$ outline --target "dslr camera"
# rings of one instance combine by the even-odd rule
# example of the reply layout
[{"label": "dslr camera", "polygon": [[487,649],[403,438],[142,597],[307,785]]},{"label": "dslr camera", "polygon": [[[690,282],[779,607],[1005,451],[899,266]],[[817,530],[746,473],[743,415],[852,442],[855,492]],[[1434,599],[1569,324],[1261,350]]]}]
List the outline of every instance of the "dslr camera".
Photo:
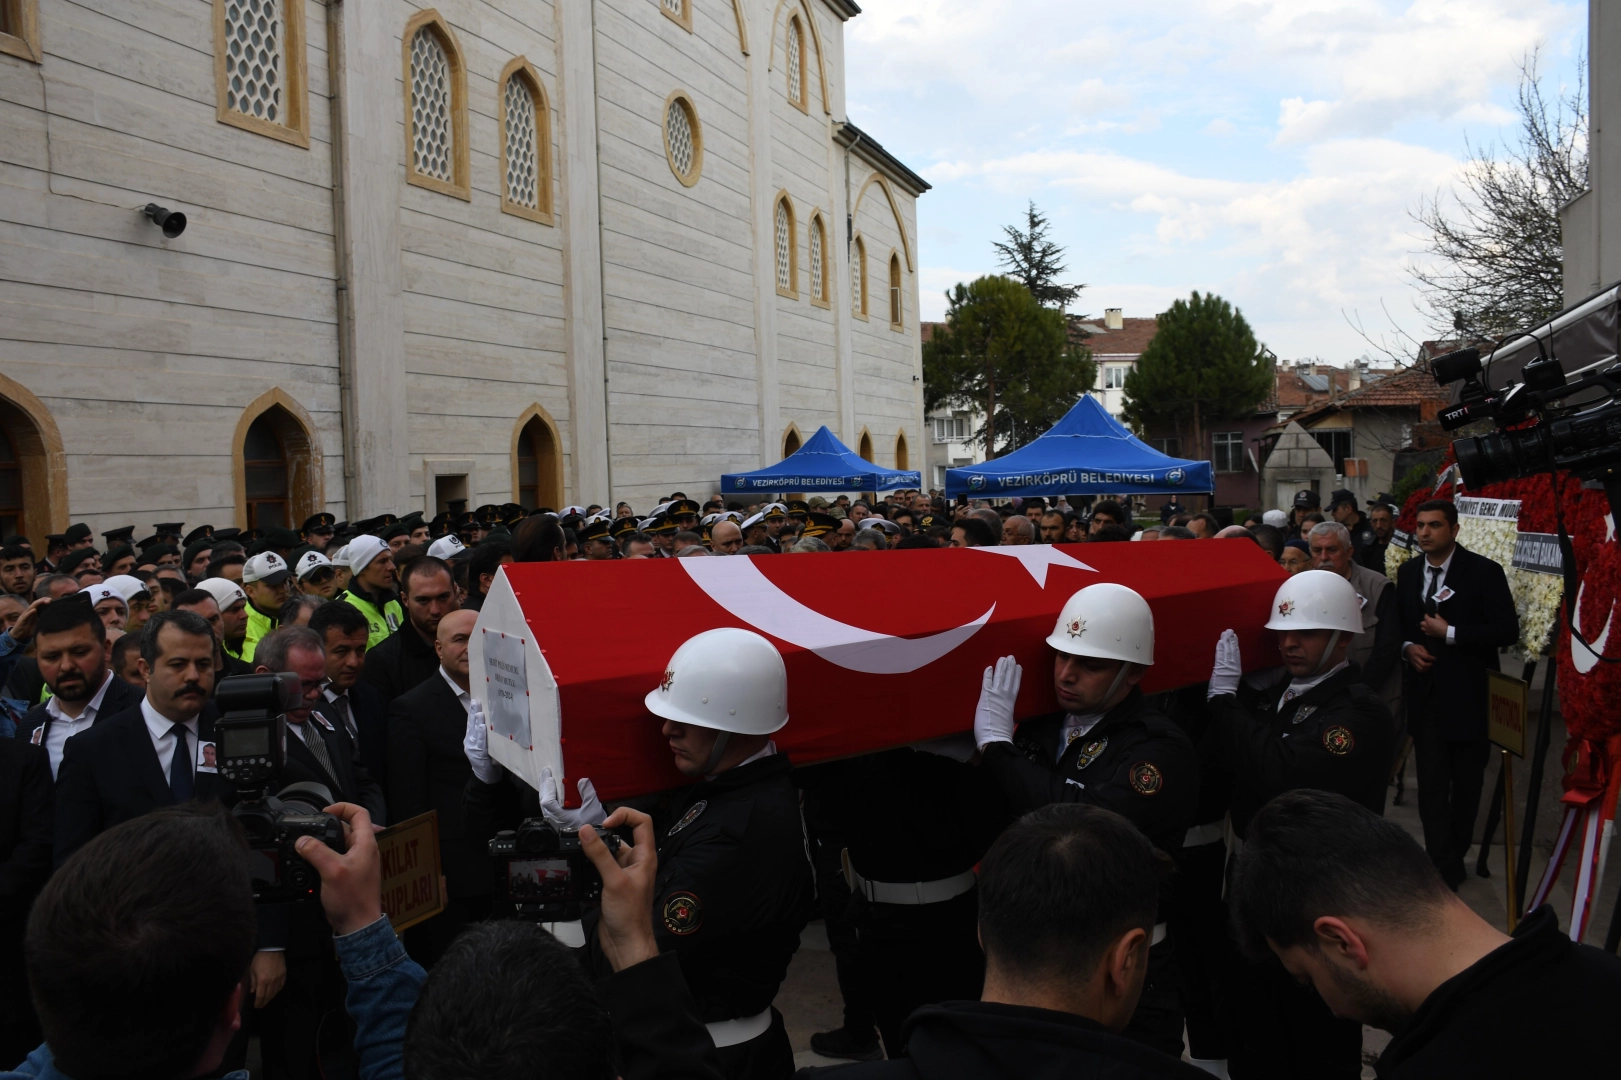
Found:
[{"label": "dslr camera", "polygon": [[323,810],[335,800],[322,784],[302,782],[278,788],[286,759],[286,712],[302,707],[302,685],[296,673],[238,675],[220,680],[215,699],[222,716],[216,721],[217,765],[220,776],[234,786],[240,798],[231,811],[246,833],[251,851],[251,876],[256,903],[280,903],[312,900],[319,896],[320,875],[297,853],[294,846],[302,836],[312,836],[341,854],[345,849],[342,821]]},{"label": "dslr camera", "polygon": [[[543,818],[527,818],[514,830],[500,830],[488,844],[493,863],[495,894],[510,916],[536,922],[559,922],[579,920],[586,909],[600,904],[603,884],[599,872],[580,847],[579,830],[552,825]],[[619,851],[622,839],[612,831],[597,829],[597,833],[612,852]]]},{"label": "dslr camera", "polygon": [[1621,490],[1615,467],[1621,464],[1621,363],[1611,363],[1574,380],[1568,379],[1557,357],[1549,356],[1541,339],[1536,339],[1540,357],[1524,366],[1521,382],[1497,391],[1485,386],[1479,349],[1469,348],[1448,353],[1431,360],[1431,371],[1439,385],[1462,383],[1459,402],[1441,411],[1438,420],[1448,432],[1479,420],[1490,420],[1497,429],[1489,434],[1457,439],[1452,443],[1463,480],[1471,488],[1563,469],[1584,480],[1603,482],[1613,507]]}]

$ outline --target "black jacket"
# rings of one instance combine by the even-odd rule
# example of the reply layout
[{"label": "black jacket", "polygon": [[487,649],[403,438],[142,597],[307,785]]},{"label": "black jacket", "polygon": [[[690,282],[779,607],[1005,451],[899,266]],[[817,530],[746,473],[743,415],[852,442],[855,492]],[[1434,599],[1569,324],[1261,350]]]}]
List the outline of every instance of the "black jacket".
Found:
[{"label": "black jacket", "polygon": [[[367,810],[374,823],[386,826],[390,822],[382,787],[355,758],[353,744],[338,719],[331,712],[330,703],[323,700],[304,723],[302,730],[306,737],[320,734],[332,765],[332,772],[323,767],[303,740],[290,730],[286,741],[287,757],[281,781],[282,787],[297,782],[315,782],[326,786],[336,800],[362,805]],[[326,723],[319,722],[313,714],[319,711]]]},{"label": "black jacket", "polygon": [[1355,665],[1349,665],[1286,704],[1279,704],[1289,684],[1289,679],[1254,695],[1250,706],[1234,694],[1219,695],[1209,701],[1214,720],[1206,735],[1207,749],[1233,777],[1232,822],[1234,832],[1242,838],[1253,815],[1277,794],[1306,787],[1343,794],[1382,816],[1393,749],[1393,722],[1387,708],[1364,683]]},{"label": "black jacket", "polygon": [[54,836],[54,802],[53,785],[45,750],[24,740],[0,739],[0,936],[13,944],[20,943],[30,904],[51,873]]},{"label": "black jacket", "polygon": [[1497,563],[1457,545],[1442,586],[1452,594],[1437,605],[1439,616],[1456,629],[1454,645],[1426,636],[1419,626],[1425,614],[1423,596],[1428,582],[1427,560],[1421,553],[1405,562],[1398,571],[1397,586],[1403,642],[1421,643],[1437,660],[1429,672],[1421,674],[1406,664],[1404,683],[1410,722],[1423,722],[1433,716],[1445,738],[1456,740],[1484,739],[1488,698],[1486,672],[1499,670],[1497,650],[1515,644],[1519,636],[1518,617],[1504,571]]},{"label": "black jacket", "polygon": [[[134,706],[108,716],[66,741],[56,784],[55,862],[58,866],[85,843],[108,828],[174,802],[167,776],[168,763],[158,761],[139,702]],[[214,773],[195,772],[193,797],[199,801],[214,799],[231,806],[237,800],[233,787]],[[198,743],[214,742],[215,709],[211,701],[199,716]]]},{"label": "black jacket", "polygon": [[919,1008],[906,1022],[908,1057],[800,1071],[799,1077],[824,1076],[831,1080],[1068,1080],[1135,1080],[1139,1078],[1209,1079],[1206,1073],[1076,1015],[1036,1008],[995,1003],[958,1001]]},{"label": "black jacket", "polygon": [[611,1016],[618,1060],[618,1076],[626,1080],[722,1080],[716,1048],[698,1016],[696,1005],[682,978],[679,959],[667,952],[604,978],[598,990]]},{"label": "black jacket", "polygon": [[433,643],[425,639],[408,620],[367,654],[361,678],[379,691],[386,706],[437,673],[440,663]]},{"label": "black jacket", "polygon": [[1437,1080],[1553,1076],[1593,1077],[1611,1075],[1616,1066],[1615,1011],[1621,999],[1621,959],[1593,947],[1574,943],[1560,930],[1554,909],[1544,905],[1519,924],[1512,940],[1434,990],[1381,1054],[1375,1070],[1382,1080]]},{"label": "black jacket", "polygon": [[[103,698],[94,726],[127,709],[138,706],[145,694],[114,674]],[[43,745],[48,736],[52,720],[45,703],[41,702],[31,707],[19,723],[16,738],[25,741],[34,741],[33,731],[43,729],[39,737],[39,745]]]},{"label": "black jacket", "polygon": [[1058,743],[1066,715],[1060,712],[1024,721],[1017,728],[1014,743],[994,743],[984,748],[982,762],[998,783],[1015,816],[1054,802],[1077,802],[1104,807],[1124,815],[1163,850],[1175,856],[1198,810],[1200,765],[1192,742],[1176,724],[1149,706],[1140,689],[1136,689],[1083,736],[1074,739],[1059,758]]},{"label": "black jacket", "polygon": [[452,897],[483,896],[492,892],[492,867],[487,845],[488,836],[476,842],[468,837],[462,798],[472,774],[462,745],[468,723],[465,710],[444,678],[436,674],[393,702],[388,711],[388,803],[396,822],[436,809],[442,868]]},{"label": "black jacket", "polygon": [[[358,736],[358,759],[372,777],[387,789],[388,706],[377,689],[364,681],[358,681],[346,694]],[[337,724],[337,704],[325,700],[323,712]],[[401,820],[397,813],[394,819]]]},{"label": "black jacket", "polygon": [[[660,823],[653,918],[660,951],[675,951],[705,1023],[749,1017],[766,1010],[775,998],[810,915],[814,897],[814,878],[788,756],[780,753],[727,770],[694,786],[683,800],[673,823]],[[594,918],[587,917],[586,938],[600,971],[605,970],[596,941]]]}]

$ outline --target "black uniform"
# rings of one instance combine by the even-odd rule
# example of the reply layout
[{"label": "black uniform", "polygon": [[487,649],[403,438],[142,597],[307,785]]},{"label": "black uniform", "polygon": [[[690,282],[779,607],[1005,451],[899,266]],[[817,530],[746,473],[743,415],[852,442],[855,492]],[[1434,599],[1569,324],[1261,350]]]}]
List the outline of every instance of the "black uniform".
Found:
[{"label": "black uniform", "polygon": [[[1255,813],[1275,796],[1294,789],[1311,788],[1339,793],[1382,815],[1392,750],[1393,723],[1387,708],[1365,684],[1355,665],[1349,665],[1286,703],[1288,680],[1252,695],[1221,694],[1209,701],[1213,720],[1206,740],[1233,774],[1232,829],[1242,840]],[[1228,1050],[1233,1080],[1310,1076],[1354,1080],[1361,1075],[1361,1024],[1334,1017],[1314,991],[1300,986],[1273,957],[1255,964],[1235,957],[1230,966],[1232,1033]]]},{"label": "black uniform", "polygon": [[[693,787],[679,806],[673,823],[660,823],[653,927],[661,949],[679,955],[683,974],[706,1024],[752,1018],[769,1011],[770,1025],[762,1035],[718,1050],[722,1070],[730,1080],[783,1079],[794,1072],[793,1055],[781,1014],[771,1007],[812,910],[814,879],[789,758],[779,753],[732,768]],[[599,974],[609,971],[597,944],[594,913],[586,918],[585,935]]]},{"label": "black uniform", "polygon": [[[1149,705],[1140,689],[1134,688],[1124,701],[1104,715],[1087,733],[1073,739],[1060,756],[1058,743],[1065,721],[1065,713],[1052,713],[1020,723],[1013,744],[995,743],[985,746],[982,759],[1016,815],[1056,802],[1080,802],[1113,810],[1134,823],[1161,850],[1175,858],[1196,815],[1199,796],[1199,765],[1192,741],[1175,723]],[[1170,1055],[1181,1055],[1183,1019],[1169,937],[1151,947],[1147,979],[1137,1011],[1125,1034]],[[1161,920],[1166,914],[1168,896],[1161,903]]]},{"label": "black uniform", "polygon": [[[1382,544],[1377,533],[1373,528],[1367,517],[1359,512],[1354,520],[1346,526],[1351,536],[1353,547],[1353,555],[1359,561],[1363,552],[1376,547],[1382,551]],[[1373,568],[1380,573],[1384,573],[1383,563]]]},{"label": "black uniform", "polygon": [[841,993],[859,992],[881,1032],[889,1058],[905,1052],[904,1023],[921,1006],[949,1000],[977,1000],[983,986],[984,958],[978,941],[977,892],[972,873],[1010,817],[999,791],[984,771],[948,757],[904,747],[797,771],[810,819],[821,824],[846,847],[854,891],[851,914],[859,942],[851,972],[841,972]]}]

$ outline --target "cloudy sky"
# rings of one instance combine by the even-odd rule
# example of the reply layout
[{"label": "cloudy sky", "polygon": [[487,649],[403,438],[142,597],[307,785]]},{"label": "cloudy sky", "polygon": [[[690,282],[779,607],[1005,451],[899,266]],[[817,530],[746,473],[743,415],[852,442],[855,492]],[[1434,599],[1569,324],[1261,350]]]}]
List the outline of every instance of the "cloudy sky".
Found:
[{"label": "cloudy sky", "polygon": [[1191,290],[1215,291],[1241,307],[1260,337],[1285,360],[1313,356],[1341,364],[1369,350],[1346,316],[1394,343],[1387,312],[1409,333],[1425,328],[1405,267],[1422,248],[1411,214],[1423,197],[1450,190],[1469,143],[1490,144],[1515,136],[1514,95],[1521,61],[1539,44],[1545,90],[1572,82],[1585,44],[1586,3],[1548,0],[1168,0],[1105,4],[1058,0],[864,0],[862,14],[846,26],[850,118],[935,185],[918,204],[924,318],[941,318],[948,286],[997,269],[991,244],[1031,199],[1053,219],[1053,238],[1068,248],[1071,281],[1088,284],[1078,308],[1089,315],[1120,306],[1127,316],[1151,316]]}]

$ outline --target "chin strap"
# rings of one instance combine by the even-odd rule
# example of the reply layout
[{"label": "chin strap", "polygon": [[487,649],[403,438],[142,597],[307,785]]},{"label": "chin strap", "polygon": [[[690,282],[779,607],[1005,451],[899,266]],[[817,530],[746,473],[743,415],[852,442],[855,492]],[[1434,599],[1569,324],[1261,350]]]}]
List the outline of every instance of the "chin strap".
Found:
[{"label": "chin strap", "polygon": [[1122,661],[1122,665],[1102,700],[1101,710],[1106,711],[1113,706],[1109,705],[1125,678],[1133,662],[1127,661]]},{"label": "chin strap", "polygon": [[1314,678],[1323,672],[1330,664],[1336,647],[1343,631],[1334,630],[1319,661],[1307,678]]},{"label": "chin strap", "polygon": [[703,775],[708,776],[713,776],[728,747],[731,733],[723,731],[719,731],[712,749],[703,769]]}]

